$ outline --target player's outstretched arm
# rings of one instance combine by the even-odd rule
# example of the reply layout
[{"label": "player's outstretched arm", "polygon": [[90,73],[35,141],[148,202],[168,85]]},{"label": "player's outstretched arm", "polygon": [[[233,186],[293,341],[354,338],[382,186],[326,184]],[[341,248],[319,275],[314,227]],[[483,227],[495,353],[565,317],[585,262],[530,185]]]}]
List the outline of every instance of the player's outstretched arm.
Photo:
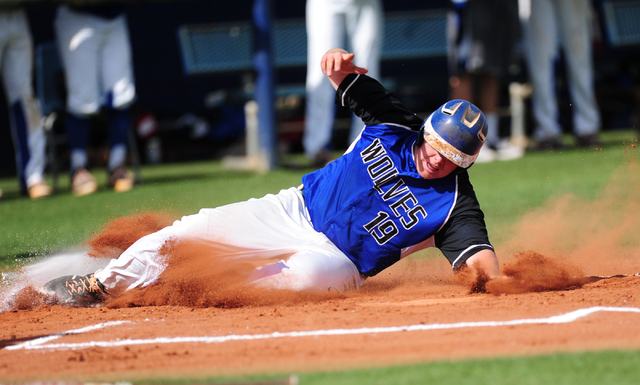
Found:
[{"label": "player's outstretched arm", "polygon": [[324,54],[321,60],[321,68],[323,72],[329,79],[335,90],[337,90],[340,84],[346,76],[353,73],[358,74],[366,74],[369,70],[366,68],[356,66],[353,62],[354,54],[340,48],[334,48]]}]

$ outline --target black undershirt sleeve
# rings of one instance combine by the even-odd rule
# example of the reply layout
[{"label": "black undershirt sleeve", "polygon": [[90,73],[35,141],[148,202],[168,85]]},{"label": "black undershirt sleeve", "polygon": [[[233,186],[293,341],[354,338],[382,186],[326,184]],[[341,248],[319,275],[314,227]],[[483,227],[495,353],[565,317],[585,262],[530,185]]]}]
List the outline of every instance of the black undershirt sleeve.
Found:
[{"label": "black undershirt sleeve", "polygon": [[357,116],[361,118],[366,125],[374,125],[384,123],[393,123],[407,126],[416,131],[420,129],[424,120],[419,117],[399,101],[394,93],[390,92],[376,80],[365,75],[360,75],[350,74],[341,83],[336,93],[336,104],[350,108]]},{"label": "black undershirt sleeve", "polygon": [[466,170],[462,170],[458,175],[458,196],[456,204],[449,219],[443,228],[439,232],[435,234],[435,244],[449,261],[452,265],[455,271],[470,257],[479,251],[487,249],[493,250],[489,240],[483,213],[472,186],[469,180],[468,174]]}]

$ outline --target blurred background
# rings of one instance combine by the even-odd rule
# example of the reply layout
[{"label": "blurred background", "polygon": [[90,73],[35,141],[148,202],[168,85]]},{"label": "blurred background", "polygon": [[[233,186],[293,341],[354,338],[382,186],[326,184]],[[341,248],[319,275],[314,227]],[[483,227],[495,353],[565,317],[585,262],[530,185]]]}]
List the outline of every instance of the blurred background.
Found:
[{"label": "blurred background", "polygon": [[[120,1],[125,6],[133,58],[137,99],[132,108],[132,122],[141,163],[148,164],[214,159],[247,153],[245,104],[254,98],[256,75],[251,56],[255,46],[253,0],[218,1],[213,0]],[[447,14],[452,8],[452,1],[383,0],[384,32],[380,62],[380,81],[410,108],[423,117],[447,100],[450,91],[447,58]],[[633,128],[638,107],[638,74],[640,62],[640,1],[628,0],[591,1],[591,18],[595,92],[601,115],[601,131]],[[271,49],[273,69],[273,103],[275,115],[276,155],[304,153],[302,142],[305,113],[305,82],[307,71],[305,16],[305,0],[273,0],[268,2],[271,8]],[[64,2],[0,0],[2,7],[20,5],[26,9],[34,46],[34,86],[45,117],[58,113],[51,122],[51,129],[63,131],[63,107],[56,99],[64,101],[64,82],[56,54],[53,21],[57,7]],[[521,47],[516,46],[517,57],[507,74],[500,78],[499,116],[501,135],[509,137],[512,126],[512,113],[509,90],[509,84],[529,84],[529,73]],[[558,104],[561,124],[566,134],[572,131],[572,117],[563,60],[556,62]],[[15,155],[9,128],[0,130],[0,176],[16,175]],[[97,128],[91,131],[90,163],[99,166],[106,164],[106,132],[99,117],[93,123]],[[337,151],[348,146],[350,115],[346,109],[337,108],[331,147]],[[524,131],[529,137],[534,129],[529,98],[524,98]],[[0,127],[9,126],[9,115],[4,94],[0,94]],[[60,150],[60,169],[68,169],[67,151]],[[48,96],[43,94],[46,87],[54,92]]]}]

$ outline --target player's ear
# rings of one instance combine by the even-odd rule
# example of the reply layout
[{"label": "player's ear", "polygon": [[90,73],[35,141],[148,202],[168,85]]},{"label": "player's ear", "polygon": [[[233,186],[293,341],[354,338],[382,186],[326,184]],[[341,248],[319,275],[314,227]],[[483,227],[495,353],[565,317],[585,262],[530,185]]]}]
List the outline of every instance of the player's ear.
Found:
[{"label": "player's ear", "polygon": [[423,145],[425,141],[424,134],[424,126],[422,126],[418,132],[418,137],[416,142],[416,146],[419,147]]}]

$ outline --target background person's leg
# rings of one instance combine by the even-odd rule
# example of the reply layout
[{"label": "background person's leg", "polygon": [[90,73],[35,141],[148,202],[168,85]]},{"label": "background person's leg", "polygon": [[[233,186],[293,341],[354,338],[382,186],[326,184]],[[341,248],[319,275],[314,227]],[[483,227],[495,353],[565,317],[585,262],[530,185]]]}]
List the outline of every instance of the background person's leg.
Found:
[{"label": "background person's leg", "polygon": [[538,142],[553,140],[563,134],[558,119],[557,100],[555,90],[555,76],[554,65],[558,55],[556,14],[554,5],[551,0],[537,0],[535,6],[531,6],[531,15],[524,29],[527,61],[533,88],[532,99],[533,114],[536,121],[536,126],[534,134],[535,138]]},{"label": "background person's leg", "polygon": [[320,62],[323,55],[330,49],[341,46],[345,32],[343,8],[338,2],[326,0],[308,0],[306,5],[307,53],[307,64],[305,125],[303,143],[307,157],[314,166],[321,167],[330,160],[325,152],[331,141],[335,118],[335,111],[334,100],[335,92],[329,81],[320,70]]},{"label": "background person's leg", "polygon": [[[591,45],[592,41],[590,27],[590,2],[586,0],[566,0],[557,3],[557,7],[561,23],[559,24],[567,66],[567,74],[569,82],[569,89],[573,105],[573,121],[574,131],[578,139],[598,134],[600,127],[600,115],[595,95],[592,52]],[[597,147],[597,140],[593,142]]]},{"label": "background person's leg", "polygon": [[[380,0],[368,0],[364,1],[353,1],[346,13],[346,25],[352,51],[355,56],[355,63],[359,66],[368,68],[369,72],[366,74],[375,79],[380,80],[380,55],[382,44],[383,29],[384,25],[383,20],[383,8]],[[350,129],[349,142],[353,142],[357,138],[364,126],[363,121],[352,113],[352,120]]]}]

